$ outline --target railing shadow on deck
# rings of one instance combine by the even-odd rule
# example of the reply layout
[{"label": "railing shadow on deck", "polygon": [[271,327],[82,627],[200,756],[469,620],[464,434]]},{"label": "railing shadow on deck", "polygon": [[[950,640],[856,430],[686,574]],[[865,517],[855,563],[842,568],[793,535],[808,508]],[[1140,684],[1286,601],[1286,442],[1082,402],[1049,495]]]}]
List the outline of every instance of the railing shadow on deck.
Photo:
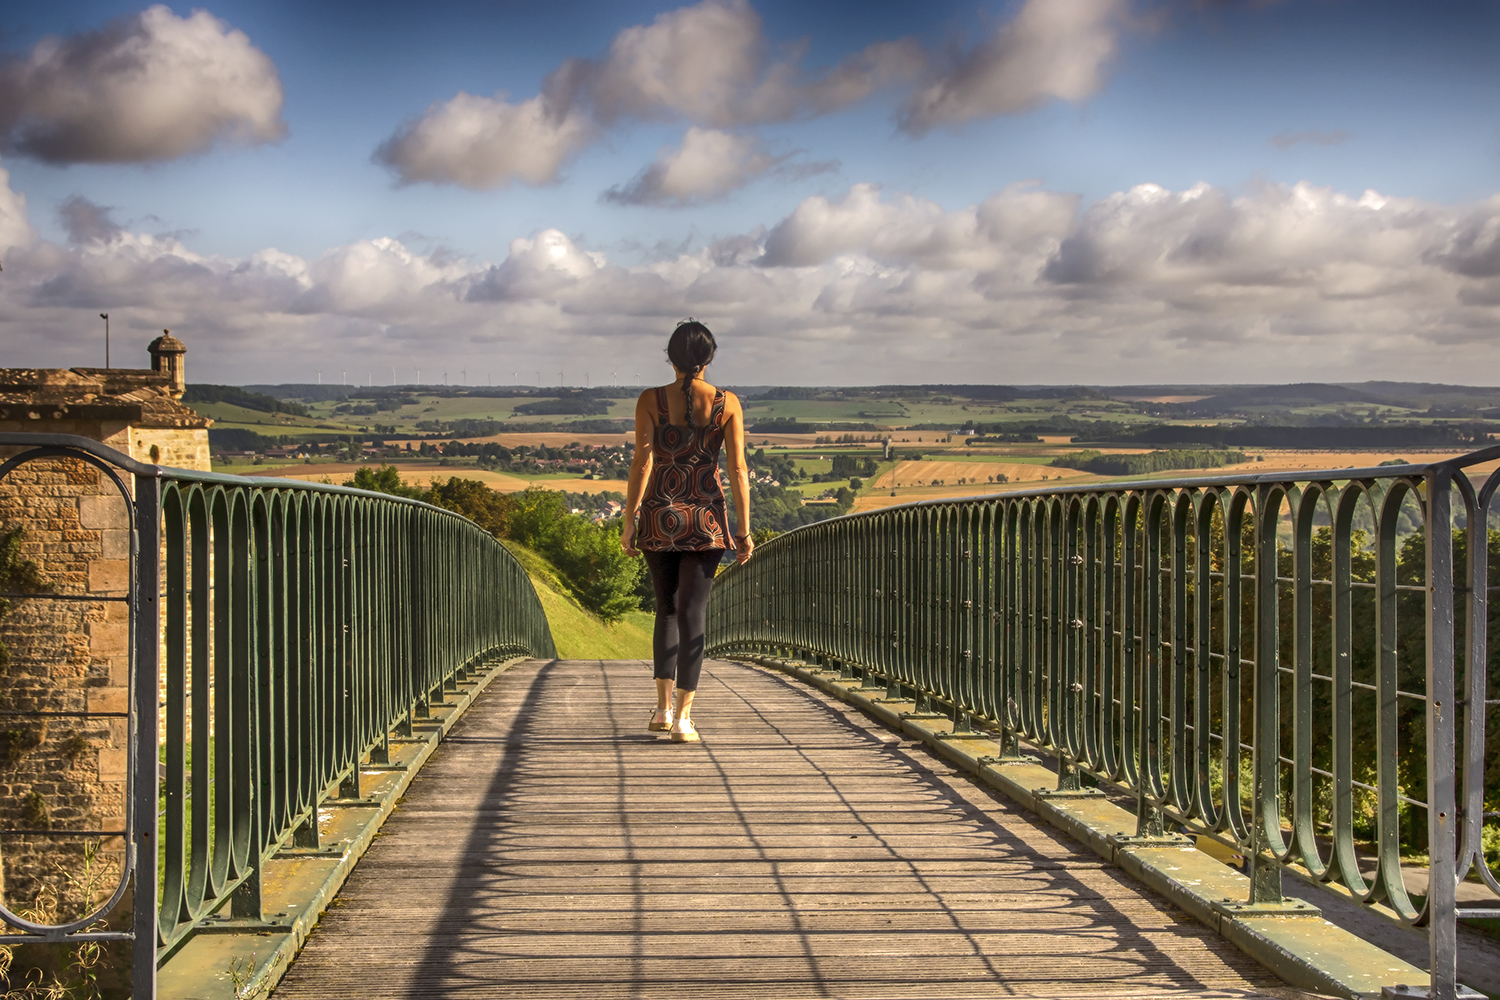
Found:
[{"label": "railing shadow on deck", "polygon": [[[661,916],[679,898],[735,899],[749,890],[715,878],[707,889],[701,866],[731,874],[740,865],[770,866],[778,918],[758,933],[768,941],[791,939],[800,957],[766,956],[798,995],[844,996],[852,981],[824,963],[849,964],[819,940],[858,932],[869,953],[901,954],[911,928],[815,926],[805,919],[808,871],[830,863],[821,850],[776,843],[777,820],[743,799],[746,794],[730,760],[745,748],[709,737],[687,751],[636,729],[644,722],[639,687],[616,693],[603,666],[604,715],[583,732],[546,707],[565,701],[575,673],[596,670],[588,663],[544,665],[522,693],[518,680],[507,694],[491,691],[488,711],[469,718],[447,743],[449,755],[480,746],[492,752],[464,768],[494,773],[475,810],[445,800],[442,762],[421,796],[410,798],[401,843],[383,845],[380,868],[364,870],[361,900],[396,893],[408,871],[431,863],[419,833],[434,824],[471,823],[438,915],[416,917],[428,942],[406,992],[391,982],[391,995],[456,996],[578,988],[581,973],[560,974],[554,964],[575,961],[609,971],[609,983],[643,991],[728,989],[720,966],[692,949],[673,961],[672,940],[711,933],[715,915],[691,910]],[[881,856],[868,868],[908,873],[929,898],[921,918],[926,930],[946,923],[965,944],[981,977],[1003,985],[1009,974],[994,958],[1007,952],[980,939],[938,887],[873,822],[872,812],[889,820],[885,805],[854,802],[816,756],[832,747],[890,764],[947,813],[949,853],[986,866],[1003,858],[1036,896],[1050,897],[1073,918],[1070,933],[1095,936],[1092,961],[1114,965],[1106,979],[1122,988],[1149,971],[1155,988],[1199,991],[1210,987],[1179,965],[1070,866],[1054,863],[966,800],[928,759],[851,723],[848,717],[776,676],[764,678],[800,701],[797,732],[784,733],[776,718],[705,673],[704,701],[716,705],[732,700],[766,729],[765,737],[798,753],[806,781],[833,796],[830,808],[852,819],[863,849]],[[707,822],[727,829],[694,836],[721,844],[671,850],[643,839],[660,836],[664,821],[638,801],[657,761],[681,759],[690,753],[692,778],[715,788],[712,821],[693,811],[682,813],[684,826]],[[333,969],[346,968],[349,945],[329,946],[316,969],[289,980],[292,996],[316,996]],[[574,776],[565,761],[585,753],[601,798],[570,801]],[[861,965],[858,986],[911,987],[901,966]],[[531,828],[564,824],[565,813],[572,835],[553,834],[541,859],[529,856],[543,836]],[[1084,861],[1082,866],[1139,893],[1123,875]],[[610,883],[601,900],[587,895],[578,883]],[[861,884],[873,894],[884,890],[878,876]],[[665,808],[675,789],[666,783],[658,790]],[[342,925],[325,933],[355,934],[357,925]],[[618,928],[608,935],[595,925],[606,918]],[[1004,882],[1005,874],[991,871],[985,883]],[[819,733],[816,747],[804,738],[809,728]],[[1006,934],[1003,918],[987,936]],[[1037,836],[1065,842],[1037,825]],[[608,952],[609,939],[630,950]],[[674,871],[690,884],[676,885]]]}]

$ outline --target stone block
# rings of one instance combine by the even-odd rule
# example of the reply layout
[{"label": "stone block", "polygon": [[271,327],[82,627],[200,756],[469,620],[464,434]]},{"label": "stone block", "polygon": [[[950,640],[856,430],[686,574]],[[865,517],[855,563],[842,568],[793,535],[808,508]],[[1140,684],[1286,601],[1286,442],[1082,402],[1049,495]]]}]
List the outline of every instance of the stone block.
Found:
[{"label": "stone block", "polygon": [[84,529],[129,529],[129,512],[124,498],[113,492],[104,494],[88,495],[78,497],[78,509],[79,523]]},{"label": "stone block", "polygon": [[123,656],[128,653],[130,631],[127,623],[119,622],[90,622],[88,626],[90,656],[100,657]]},{"label": "stone block", "polygon": [[87,690],[87,710],[92,713],[97,712],[101,713],[106,712],[118,713],[128,711],[128,691],[124,688],[113,687],[109,688],[92,688]]},{"label": "stone block", "polygon": [[102,531],[102,557],[108,560],[128,560],[131,553],[131,532],[127,529],[109,529]]},{"label": "stone block", "polygon": [[88,573],[88,588],[90,592],[128,591],[130,583],[130,565],[128,560],[97,559],[90,563]]},{"label": "stone block", "polygon": [[103,749],[98,752],[98,776],[100,780],[123,779],[127,777],[129,759],[127,749]]}]

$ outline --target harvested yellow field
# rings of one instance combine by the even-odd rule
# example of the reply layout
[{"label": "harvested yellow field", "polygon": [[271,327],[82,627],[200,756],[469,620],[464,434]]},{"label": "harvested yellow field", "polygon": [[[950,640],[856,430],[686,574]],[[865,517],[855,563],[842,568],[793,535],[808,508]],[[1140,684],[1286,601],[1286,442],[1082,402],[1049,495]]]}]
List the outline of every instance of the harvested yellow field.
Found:
[{"label": "harvested yellow field", "polygon": [[[994,490],[994,484],[989,482],[989,477],[1005,475],[1010,483],[1040,484],[1044,479],[1049,482],[1087,476],[1080,471],[1034,464],[984,461],[958,461],[925,460],[899,462],[894,471],[879,476],[874,484],[876,488],[888,490],[894,487],[931,487],[935,481],[942,483],[944,487],[959,487],[963,485],[982,485]],[[977,484],[970,483],[960,484],[959,479],[978,480]]]},{"label": "harvested yellow field", "polygon": [[[442,466],[436,463],[397,465],[402,481],[413,485],[428,486],[434,481],[443,482],[452,477],[481,481],[497,492],[508,493],[521,491],[533,487],[577,493],[595,494],[606,491],[626,492],[626,480],[586,480],[579,478],[564,478],[531,480],[493,471],[460,466]],[[311,482],[322,482],[326,479],[339,486],[352,477],[359,466],[350,464],[327,464],[309,467],[296,465],[241,470],[233,466],[226,470],[234,474],[287,478]]]},{"label": "harvested yellow field", "polygon": [[[628,485],[627,480],[545,479],[532,481],[526,485],[553,490],[560,490],[572,493],[580,493],[595,494],[607,491],[625,493]],[[498,487],[491,487],[504,492],[512,492]]]},{"label": "harvested yellow field", "polygon": [[453,476],[481,481],[497,492],[506,493],[520,492],[530,488],[537,488],[575,493],[595,494],[607,491],[625,492],[627,485],[626,480],[587,480],[580,478],[541,478],[533,480],[491,471],[468,468],[448,468],[434,467],[410,472],[402,470],[403,479],[412,483],[428,485],[435,481],[442,482]]},{"label": "harvested yellow field", "polygon": [[[889,472],[880,478],[877,491],[856,498],[855,511],[877,509],[910,502],[978,496],[1056,485],[1062,486],[1104,481],[1108,479],[1079,471],[1032,465],[1008,465],[1004,463],[944,462],[904,462],[896,469],[897,497],[890,496],[892,476]],[[1402,459],[1418,465],[1454,457],[1452,453],[1423,451],[1383,452],[1355,451],[1248,451],[1249,455],[1263,455],[1265,460],[1206,470],[1181,470],[1150,478],[1197,477],[1288,472],[1299,475],[1310,471],[1376,467],[1385,460]],[[974,469],[983,470],[984,477],[1001,471],[1012,478],[1007,484],[980,483],[959,485],[957,479],[980,475]],[[1468,473],[1478,483],[1500,467],[1500,459],[1473,466]],[[945,482],[943,486],[930,486],[933,478]],[[1013,474],[1007,469],[1018,469],[1026,478]],[[1045,483],[1040,480],[1040,474],[1050,477]],[[918,476],[924,480],[924,485],[916,485]]]},{"label": "harvested yellow field", "polygon": [[[510,447],[524,446],[533,447],[541,445],[553,448],[564,447],[574,442],[593,447],[617,447],[634,440],[634,433],[602,434],[584,434],[553,432],[532,433],[503,433],[485,437],[461,438],[464,443],[495,443]],[[396,439],[390,439],[394,444]]]},{"label": "harvested yellow field", "polygon": [[[1273,472],[1375,467],[1385,461],[1398,459],[1417,464],[1431,463],[1451,458],[1463,453],[1458,451],[1403,450],[1399,451],[1305,451],[1240,449],[1253,456],[1251,461],[1214,471],[1269,473]],[[1473,477],[1486,476],[1500,466],[1500,461],[1493,461],[1470,468],[1469,474]],[[1253,460],[1256,455],[1265,456],[1263,462]]]},{"label": "harvested yellow field", "polygon": [[940,487],[909,487],[904,485],[895,490],[896,496],[891,496],[891,489],[856,497],[853,510],[857,512],[922,501],[992,495],[1006,490],[1031,489],[1043,484],[1035,481],[1021,484],[981,484]]}]

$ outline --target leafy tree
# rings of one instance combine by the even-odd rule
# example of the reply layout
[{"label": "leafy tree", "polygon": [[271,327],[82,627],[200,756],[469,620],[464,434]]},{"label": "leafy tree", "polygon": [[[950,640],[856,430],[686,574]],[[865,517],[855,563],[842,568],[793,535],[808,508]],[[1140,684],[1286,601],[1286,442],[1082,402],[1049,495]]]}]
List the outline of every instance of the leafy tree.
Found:
[{"label": "leafy tree", "polygon": [[356,470],[353,478],[343,484],[356,488],[414,499],[425,500],[428,493],[417,486],[408,485],[402,481],[398,468],[392,465],[383,465],[376,469],[362,467]]},{"label": "leafy tree", "polygon": [[608,624],[641,604],[636,589],[644,569],[643,559],[626,556],[619,548],[620,522],[597,524],[586,517],[571,513],[564,493],[537,488],[510,495],[497,493],[481,481],[453,477],[426,490],[403,482],[395,466],[386,465],[376,469],[361,467],[345,485],[425,501],[466,516],[498,539],[514,541],[540,553],[555,566],[574,599]]},{"label": "leafy tree", "polygon": [[643,559],[626,555],[620,548],[621,524],[618,520],[599,526],[581,516],[567,515],[553,527],[542,550],[559,570],[580,602],[606,622],[612,622],[638,607],[637,584],[643,573]]},{"label": "leafy tree", "polygon": [[430,503],[451,510],[468,518],[498,538],[509,538],[511,523],[518,506],[512,495],[498,493],[481,481],[452,477],[445,483],[434,482],[424,498]]}]

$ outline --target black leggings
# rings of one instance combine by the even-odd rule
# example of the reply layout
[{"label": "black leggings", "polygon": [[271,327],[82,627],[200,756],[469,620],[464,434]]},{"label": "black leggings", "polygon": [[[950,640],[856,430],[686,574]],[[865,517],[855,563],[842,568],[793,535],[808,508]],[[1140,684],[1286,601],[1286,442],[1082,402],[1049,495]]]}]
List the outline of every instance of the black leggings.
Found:
[{"label": "black leggings", "polygon": [[658,679],[675,679],[677,688],[691,693],[696,690],[703,661],[706,607],[715,573],[724,553],[723,549],[697,551],[643,551],[652,578],[656,604],[656,615],[653,641],[654,677]]}]

